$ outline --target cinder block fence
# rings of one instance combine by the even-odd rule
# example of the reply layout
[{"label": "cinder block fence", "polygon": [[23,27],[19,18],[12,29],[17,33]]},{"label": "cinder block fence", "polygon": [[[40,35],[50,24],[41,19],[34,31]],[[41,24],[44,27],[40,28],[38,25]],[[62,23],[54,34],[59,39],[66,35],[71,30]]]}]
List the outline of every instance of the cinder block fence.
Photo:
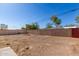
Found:
[{"label": "cinder block fence", "polygon": [[0,30],[0,35],[10,35],[21,34],[26,34],[26,30]]},{"label": "cinder block fence", "polygon": [[68,37],[72,37],[79,38],[79,28],[70,28],[68,29],[46,29],[34,30],[27,30],[28,33],[34,34],[38,35],[36,34],[42,35],[46,35],[57,36]]},{"label": "cinder block fence", "polygon": [[20,34],[29,34],[27,33],[31,34],[40,35],[44,35],[57,36],[68,37],[72,37],[79,38],[79,28],[70,28],[68,29],[45,29],[33,30],[0,30],[0,35],[7,35]]},{"label": "cinder block fence", "polygon": [[71,29],[42,29],[38,30],[27,30],[28,33],[34,34],[45,35],[58,36],[65,36],[69,37],[72,36],[71,33],[72,32]]}]

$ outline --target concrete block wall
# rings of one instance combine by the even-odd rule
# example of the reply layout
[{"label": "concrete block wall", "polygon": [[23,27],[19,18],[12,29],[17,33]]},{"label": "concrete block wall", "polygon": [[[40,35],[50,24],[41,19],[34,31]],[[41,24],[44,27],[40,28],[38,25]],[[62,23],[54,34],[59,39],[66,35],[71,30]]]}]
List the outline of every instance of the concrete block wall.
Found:
[{"label": "concrete block wall", "polygon": [[0,30],[0,35],[7,35],[20,34],[29,34],[27,33],[39,35],[44,35],[57,36],[70,37],[75,37],[79,38],[79,28],[71,28],[69,29],[46,29],[34,30]]},{"label": "concrete block wall", "polygon": [[0,35],[8,35],[19,34],[25,34],[26,32],[26,30],[0,30]]},{"label": "concrete block wall", "polygon": [[72,35],[72,30],[70,29],[41,29],[39,30],[27,30],[27,32],[33,34],[46,35],[56,36],[60,36],[71,37]]}]

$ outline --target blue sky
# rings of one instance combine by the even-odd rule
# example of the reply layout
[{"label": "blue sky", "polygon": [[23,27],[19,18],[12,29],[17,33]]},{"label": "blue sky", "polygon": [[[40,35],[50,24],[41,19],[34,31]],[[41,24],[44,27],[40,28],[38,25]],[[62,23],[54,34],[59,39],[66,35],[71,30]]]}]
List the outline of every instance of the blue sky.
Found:
[{"label": "blue sky", "polygon": [[[17,28],[15,29],[20,28],[25,24],[29,24],[33,22],[37,22],[40,26],[42,28],[43,28],[47,25],[46,24],[50,22],[51,23],[50,17],[56,14],[60,14],[67,11],[77,8],[79,8],[79,4],[75,3],[77,4],[72,4],[74,3],[70,4],[66,3],[67,4],[63,3],[64,4],[59,3],[61,4],[57,3],[58,4],[54,3],[49,4],[45,3],[41,3],[33,4],[35,3],[32,4],[28,3],[22,4],[24,3],[20,4],[15,4],[17,3],[10,4],[6,3],[8,4],[3,3],[5,4],[1,3],[3,4],[0,3],[0,24],[6,24],[10,27],[9,28],[13,29]],[[74,18],[75,20],[75,17],[79,15],[79,10],[76,10],[78,11],[72,12],[61,16],[57,16],[62,20],[62,24],[60,25],[63,25],[75,23]]]}]

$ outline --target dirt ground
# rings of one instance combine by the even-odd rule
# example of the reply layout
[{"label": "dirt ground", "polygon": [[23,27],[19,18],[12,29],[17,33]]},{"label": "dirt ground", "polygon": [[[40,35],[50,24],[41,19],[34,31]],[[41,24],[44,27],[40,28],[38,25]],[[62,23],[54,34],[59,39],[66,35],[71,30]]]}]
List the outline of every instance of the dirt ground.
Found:
[{"label": "dirt ground", "polygon": [[46,36],[41,35],[37,35],[27,34],[21,34],[19,35],[10,35],[0,36],[0,48],[6,47],[10,47],[15,51],[18,56],[68,56],[72,55],[76,56],[79,55],[79,38],[64,37],[50,36],[48,36],[44,35]]}]

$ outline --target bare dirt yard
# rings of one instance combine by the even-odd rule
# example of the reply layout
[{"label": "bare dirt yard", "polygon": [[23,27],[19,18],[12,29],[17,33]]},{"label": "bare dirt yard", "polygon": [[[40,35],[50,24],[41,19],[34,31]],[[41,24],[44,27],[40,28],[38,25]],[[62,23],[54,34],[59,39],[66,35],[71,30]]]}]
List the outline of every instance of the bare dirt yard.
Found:
[{"label": "bare dirt yard", "polygon": [[15,51],[18,56],[66,56],[75,55],[73,56],[78,55],[79,55],[79,38],[64,37],[50,36],[43,35],[45,36],[41,35],[37,35],[27,34],[21,34],[19,35],[8,35],[0,36],[0,48],[6,47],[10,47]]}]

